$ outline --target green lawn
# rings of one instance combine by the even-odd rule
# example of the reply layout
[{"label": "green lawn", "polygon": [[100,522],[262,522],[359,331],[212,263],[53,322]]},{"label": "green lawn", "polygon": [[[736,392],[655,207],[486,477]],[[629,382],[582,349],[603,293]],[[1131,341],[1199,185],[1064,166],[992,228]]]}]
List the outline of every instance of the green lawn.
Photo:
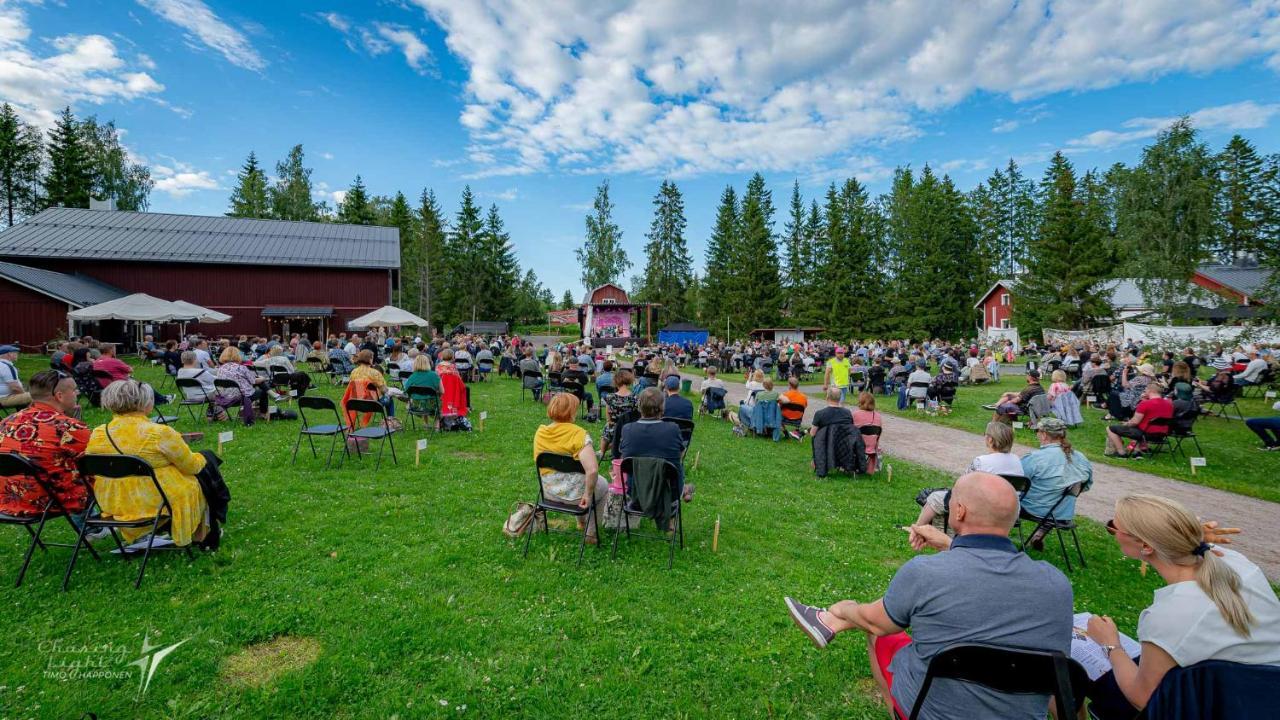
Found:
[{"label": "green lawn", "polygon": [[[721,420],[700,421],[690,456],[701,461],[688,475],[699,491],[686,513],[686,548],[667,571],[665,544],[640,542],[621,548],[618,561],[591,547],[581,568],[574,565],[576,543],[566,536],[536,537],[529,558],[499,530],[512,501],[534,497],[530,441],[543,407],[521,400],[517,382],[501,380],[474,386],[474,408],[490,413],[485,432],[431,436],[420,467],[413,466],[413,432],[396,437],[401,462],[375,474],[371,460],[330,471],[304,451],[295,467],[288,460],[298,425],[288,421],[235,429],[223,468],[234,497],[222,551],[189,562],[177,554],[155,558],[140,592],[131,587],[135,566],[113,557],[79,564],[69,594],[58,589],[68,552],[57,548],[36,557],[22,588],[1,588],[0,718],[77,718],[89,710],[104,718],[709,717],[880,718],[860,638],[843,638],[819,652],[790,624],[781,600],[786,593],[814,602],[878,598],[897,567],[913,555],[895,524],[912,521],[918,509],[911,500],[920,487],[950,483],[951,478],[890,459],[894,477],[813,480],[808,445],[737,438]],[[1111,613],[1129,633],[1161,580],[1153,573],[1143,578],[1097,523],[1083,522],[1081,538],[1090,565],[1073,573],[1077,608]],[[141,699],[136,665],[145,635],[158,647],[186,641],[164,659]],[[26,534],[8,528],[0,537],[5,581],[15,574]],[[85,659],[119,677],[58,680],[56,670]],[[309,652],[264,653],[263,642],[293,642]],[[711,552],[712,528],[720,517],[719,552]],[[23,360],[24,378],[44,364]],[[153,380],[160,374],[148,365],[139,374]],[[95,410],[86,419],[95,425],[105,418]],[[1045,559],[1061,563],[1053,544]],[[211,432],[197,449],[217,443]]]},{"label": "green lawn", "polygon": [[[1260,452],[1260,440],[1239,420],[1205,416],[1196,421],[1195,430],[1208,464],[1192,473],[1189,461],[1184,457],[1174,458],[1163,453],[1153,459],[1129,460],[1104,457],[1105,431],[1110,422],[1103,422],[1104,411],[1082,407],[1083,426],[1070,430],[1071,443],[1095,463],[1107,463],[1274,501],[1280,501],[1280,454]],[[897,411],[895,397],[878,397],[878,406],[882,409],[906,417],[982,433],[993,413],[980,406],[995,402],[1003,392],[1020,389],[1026,384],[1023,376],[1004,375],[999,383],[960,387],[952,413],[948,415],[928,415],[913,408]],[[1245,417],[1271,415],[1274,401],[1261,398],[1243,398],[1238,402]],[[1034,431],[1024,428],[1016,431],[1017,441],[1034,447],[1037,443]],[[1187,440],[1182,447],[1187,456],[1196,455],[1194,442]]]}]

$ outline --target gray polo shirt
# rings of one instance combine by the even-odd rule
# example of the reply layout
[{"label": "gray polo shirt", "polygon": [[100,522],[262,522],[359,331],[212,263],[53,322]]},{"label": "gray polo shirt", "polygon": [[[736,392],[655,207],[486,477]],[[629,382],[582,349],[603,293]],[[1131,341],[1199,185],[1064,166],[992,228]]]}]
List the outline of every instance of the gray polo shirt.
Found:
[{"label": "gray polo shirt", "polygon": [[[1007,537],[988,535],[956,536],[949,551],[912,558],[898,570],[883,597],[885,611],[897,626],[912,629],[912,642],[896,653],[888,669],[893,673],[892,693],[902,709],[910,713],[932,657],[950,644],[972,642],[1040,650],[1070,651],[1073,598],[1071,583],[1058,569],[1046,562],[1034,560],[1019,551]],[[932,685],[920,715],[921,720],[945,720],[949,718],[989,718],[1041,720],[1046,716],[1048,695],[1002,695],[968,683],[939,678]]]}]

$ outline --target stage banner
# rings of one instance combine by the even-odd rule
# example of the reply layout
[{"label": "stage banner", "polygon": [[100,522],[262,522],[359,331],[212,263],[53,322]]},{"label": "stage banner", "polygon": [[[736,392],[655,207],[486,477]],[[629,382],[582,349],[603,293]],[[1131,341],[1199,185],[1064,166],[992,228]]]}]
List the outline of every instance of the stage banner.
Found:
[{"label": "stage banner", "polygon": [[1280,327],[1273,325],[1172,326],[1150,325],[1126,322],[1123,326],[1123,338],[1142,342],[1144,346],[1153,347],[1160,350],[1176,350],[1191,347],[1203,352],[1216,343],[1229,351],[1237,345],[1248,346],[1257,343],[1280,344]]},{"label": "stage banner", "polygon": [[570,309],[551,311],[547,313],[548,317],[548,324],[555,326],[578,325],[578,309]]},{"label": "stage banner", "polygon": [[1046,346],[1057,346],[1074,344],[1080,342],[1091,342],[1097,345],[1119,344],[1123,342],[1124,338],[1122,325],[1115,325],[1084,330],[1064,330],[1045,328],[1042,332],[1044,342]]}]

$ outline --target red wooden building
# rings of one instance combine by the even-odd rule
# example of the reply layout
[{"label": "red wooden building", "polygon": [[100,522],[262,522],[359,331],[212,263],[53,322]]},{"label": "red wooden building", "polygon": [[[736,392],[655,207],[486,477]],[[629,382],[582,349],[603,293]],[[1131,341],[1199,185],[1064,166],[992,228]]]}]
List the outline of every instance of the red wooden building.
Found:
[{"label": "red wooden building", "polygon": [[996,282],[985,294],[981,296],[974,307],[981,310],[982,317],[978,324],[979,329],[986,331],[994,329],[1005,329],[1011,327],[1013,289],[1014,285],[1013,280],[1001,279]]},{"label": "red wooden building", "polygon": [[[399,271],[399,237],[397,228],[302,222],[61,208],[52,208],[0,233],[0,260],[24,268],[51,272],[43,277],[65,285],[75,278],[123,294],[142,292],[168,300],[184,300],[231,315],[231,322],[214,325],[188,325],[188,329],[210,335],[226,335],[307,332],[313,339],[327,332],[345,330],[347,321],[392,302]],[[0,271],[0,341],[38,344],[67,329],[66,314],[73,299],[53,296]],[[17,317],[16,309],[40,319],[33,322]],[[105,296],[77,306],[113,299]]]}]

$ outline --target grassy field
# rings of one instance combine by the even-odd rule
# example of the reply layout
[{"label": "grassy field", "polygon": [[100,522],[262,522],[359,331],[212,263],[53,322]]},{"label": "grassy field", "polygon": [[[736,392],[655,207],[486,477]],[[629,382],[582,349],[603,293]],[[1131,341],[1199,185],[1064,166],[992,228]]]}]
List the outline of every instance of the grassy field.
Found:
[{"label": "grassy field", "polygon": [[[1261,452],[1259,439],[1239,419],[1227,419],[1205,416],[1197,420],[1194,428],[1208,463],[1192,474],[1188,458],[1161,454],[1153,458],[1134,460],[1103,457],[1106,427],[1112,423],[1102,421],[1104,411],[1082,407],[1083,425],[1070,431],[1069,437],[1075,447],[1086,454],[1092,462],[1112,464],[1273,501],[1280,501],[1280,454]],[[974,386],[960,386],[952,413],[945,415],[930,415],[912,408],[898,411],[894,397],[878,397],[878,406],[882,409],[906,417],[982,433],[993,412],[980,406],[993,403],[1005,392],[1020,389],[1026,382],[1023,376],[1006,375],[997,383]],[[1239,406],[1245,417],[1272,415],[1271,405],[1276,401],[1259,398],[1241,398]],[[1033,447],[1037,445],[1034,431],[1024,428],[1016,431],[1017,441]],[[1186,456],[1196,455],[1194,442],[1187,440],[1182,447]]]},{"label": "grassy field", "polygon": [[[406,432],[396,438],[401,461],[376,473],[370,460],[327,471],[304,450],[295,466],[288,461],[298,422],[219,427],[236,431],[223,468],[234,497],[223,550],[189,561],[175,554],[154,559],[140,592],[131,587],[135,566],[113,557],[79,564],[69,594],[58,590],[68,551],[38,554],[22,588],[0,588],[0,718],[77,718],[89,710],[101,718],[447,718],[469,717],[881,718],[860,638],[843,638],[819,652],[791,625],[781,601],[785,593],[816,603],[879,597],[896,568],[913,555],[897,525],[914,519],[916,490],[949,483],[952,478],[890,459],[894,477],[813,479],[807,445],[738,438],[719,419],[699,422],[690,457],[701,456],[688,478],[699,490],[686,511],[686,546],[668,572],[665,544],[635,541],[610,562],[607,550],[590,548],[581,567],[575,566],[576,543],[566,536],[535,537],[529,558],[499,530],[512,501],[535,497],[530,444],[543,407],[522,400],[515,380],[474,385],[474,410],[490,413],[485,432],[440,435]],[[1160,580],[1122,558],[1099,524],[1085,521],[1080,535],[1090,567],[1073,572],[1076,608],[1110,612],[1129,633]],[[145,638],[160,648],[183,642],[160,663],[145,694],[140,695],[138,658]],[[10,584],[25,546],[25,532],[7,528],[0,536],[4,578]],[[429,437],[429,447],[415,468],[412,449],[416,437]],[[60,677],[76,665],[109,677]],[[711,548],[715,519],[722,521],[718,553]],[[24,378],[43,363],[23,360]],[[92,410],[86,420],[98,425],[104,413]],[[146,366],[139,375],[156,380],[156,370]],[[197,449],[216,445],[211,431]],[[1061,564],[1053,544],[1046,560]],[[184,429],[211,429],[187,420]]]}]

